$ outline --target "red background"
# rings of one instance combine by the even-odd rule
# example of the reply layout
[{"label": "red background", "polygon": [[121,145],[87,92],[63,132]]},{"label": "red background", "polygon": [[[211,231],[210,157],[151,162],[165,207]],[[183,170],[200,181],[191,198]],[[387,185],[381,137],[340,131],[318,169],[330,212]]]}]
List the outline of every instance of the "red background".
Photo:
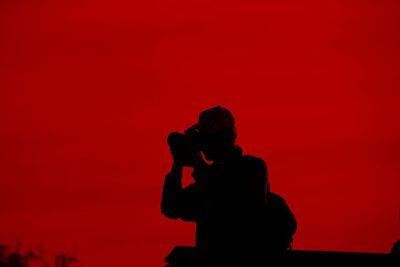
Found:
[{"label": "red background", "polygon": [[83,266],[162,266],[162,259],[175,244],[194,244],[194,225],[165,219],[159,211],[162,182],[171,162],[165,138],[171,130],[181,130],[195,122],[201,110],[219,104],[228,107],[236,117],[240,144],[245,152],[263,157],[268,164],[272,189],[285,197],[297,216],[299,226],[294,248],[349,251],[388,252],[399,235],[400,178],[400,78],[400,8],[399,1],[337,1],[323,4],[319,1],[223,1],[219,0],[171,1],[21,1],[1,0],[0,5],[0,198],[0,242],[11,244],[19,237],[24,247],[44,245],[48,257],[58,252],[76,253]]}]

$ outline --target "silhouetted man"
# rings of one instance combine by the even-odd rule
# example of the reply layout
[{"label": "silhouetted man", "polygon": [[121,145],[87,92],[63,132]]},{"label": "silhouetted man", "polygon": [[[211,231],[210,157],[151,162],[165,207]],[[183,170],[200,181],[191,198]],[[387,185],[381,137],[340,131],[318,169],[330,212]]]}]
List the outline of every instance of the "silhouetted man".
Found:
[{"label": "silhouetted man", "polygon": [[[161,206],[162,213],[168,218],[196,222],[196,247],[203,251],[220,254],[249,251],[262,246],[265,237],[259,233],[263,227],[261,217],[267,202],[269,191],[266,163],[260,158],[249,155],[244,155],[241,148],[235,144],[236,134],[234,119],[231,113],[225,107],[217,106],[201,112],[197,123],[185,131],[185,134],[172,133],[169,137],[170,150],[173,158],[172,168],[165,178]],[[182,189],[182,171],[184,166],[193,168],[192,175],[195,182]],[[213,161],[208,165],[202,157],[201,151],[208,161]]]}]

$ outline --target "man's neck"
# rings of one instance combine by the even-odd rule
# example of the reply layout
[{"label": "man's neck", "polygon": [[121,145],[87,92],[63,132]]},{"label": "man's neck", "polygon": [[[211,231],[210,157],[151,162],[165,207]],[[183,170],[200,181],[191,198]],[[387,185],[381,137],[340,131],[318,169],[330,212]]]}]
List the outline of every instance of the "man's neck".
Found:
[{"label": "man's neck", "polygon": [[229,161],[230,160],[238,157],[242,155],[242,150],[239,146],[235,145],[228,148],[222,153],[221,152],[221,156],[219,159],[215,160],[216,163],[221,162]]}]

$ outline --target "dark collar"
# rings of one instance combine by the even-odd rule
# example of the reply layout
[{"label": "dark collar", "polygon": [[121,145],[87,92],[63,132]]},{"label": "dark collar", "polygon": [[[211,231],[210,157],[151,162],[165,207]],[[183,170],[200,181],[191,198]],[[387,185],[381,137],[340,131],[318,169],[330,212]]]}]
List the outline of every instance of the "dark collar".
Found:
[{"label": "dark collar", "polygon": [[243,154],[243,151],[241,147],[237,145],[235,145],[232,149],[232,151],[223,159],[216,161],[215,160],[215,164],[219,165],[220,164],[224,164],[225,162],[229,162],[233,160],[239,159]]}]

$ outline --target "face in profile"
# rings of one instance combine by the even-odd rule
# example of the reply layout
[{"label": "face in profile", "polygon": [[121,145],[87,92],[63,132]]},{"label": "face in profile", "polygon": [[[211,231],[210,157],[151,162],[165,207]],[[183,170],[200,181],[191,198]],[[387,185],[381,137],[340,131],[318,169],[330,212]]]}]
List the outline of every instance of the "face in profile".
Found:
[{"label": "face in profile", "polygon": [[218,156],[220,148],[219,145],[213,142],[207,140],[203,142],[201,146],[201,150],[208,161],[213,161],[219,158],[218,157]]},{"label": "face in profile", "polygon": [[235,140],[235,136],[234,130],[226,130],[220,131],[215,133],[204,135],[203,134],[201,138],[200,149],[203,153],[206,159],[210,161],[221,159],[226,155],[227,151],[234,147]]}]

